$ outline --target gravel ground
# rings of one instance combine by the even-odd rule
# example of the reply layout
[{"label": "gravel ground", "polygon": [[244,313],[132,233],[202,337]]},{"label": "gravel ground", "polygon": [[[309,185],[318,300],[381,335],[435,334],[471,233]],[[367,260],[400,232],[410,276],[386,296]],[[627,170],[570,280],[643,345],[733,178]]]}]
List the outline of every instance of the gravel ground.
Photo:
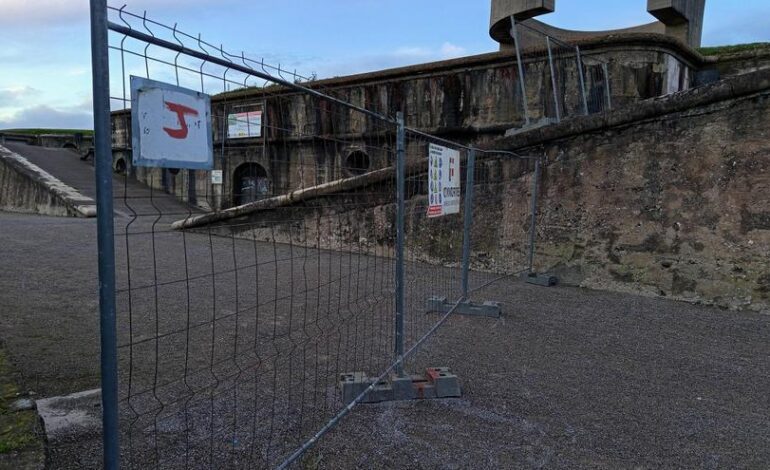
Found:
[{"label": "gravel ground", "polygon": [[[500,319],[453,317],[410,364],[413,371],[429,365],[449,366],[460,376],[463,398],[359,406],[306,457],[305,465],[318,468],[656,468],[661,467],[762,468],[770,465],[770,317],[746,313],[734,313],[662,300],[561,287],[545,289],[505,279],[477,293],[478,300],[502,301],[504,314]],[[293,247],[188,234],[180,252],[181,234],[152,233],[153,204],[137,210],[147,215],[129,227],[134,329],[119,331],[124,342],[134,334],[134,391],[122,410],[134,438],[133,456],[141,468],[160,460],[170,467],[185,464],[173,440],[189,428],[200,434],[187,462],[191,467],[251,467],[254,463],[232,458],[231,448],[249,447],[249,423],[231,424],[230,418],[258,424],[257,439],[262,439],[270,417],[285,416],[274,424],[274,441],[260,455],[274,459],[325,421],[339,405],[333,386],[337,369],[361,368],[372,374],[385,363],[390,339],[380,333],[388,331],[391,264],[373,256],[297,250]],[[42,396],[60,395],[98,387],[98,323],[96,293],[95,221],[0,214],[0,256],[6,268],[0,278],[0,335],[21,375],[23,387]],[[98,435],[91,433],[51,443],[49,457],[50,468],[99,468]],[[180,363],[189,356],[208,373],[204,378],[191,373],[187,384],[205,391],[194,401],[173,383],[145,401],[137,392],[157,371],[180,382]],[[192,286],[190,317],[203,325],[187,356],[176,328],[187,319],[178,313],[188,288],[180,281],[180,261],[187,254],[190,277],[198,273],[208,282]],[[418,312],[428,284],[438,280],[445,292],[457,273],[412,265],[409,304]],[[258,334],[250,316],[236,320],[233,314],[254,303],[271,307],[275,318],[266,324],[289,333],[280,341]],[[362,357],[313,376],[301,361],[320,357],[320,368],[346,357],[344,347],[317,354],[353,337],[370,347],[349,346]],[[308,333],[287,316],[330,302],[335,306],[310,323],[320,334]],[[295,374],[259,385],[236,371],[256,367],[264,378],[284,369],[293,360]],[[410,328],[411,342],[438,317],[420,313]],[[163,287],[156,305],[154,295],[142,294],[141,280],[156,276]],[[121,348],[123,396],[127,398],[125,348]],[[119,269],[125,273],[125,238],[119,244]],[[274,298],[255,300],[253,285]],[[148,445],[158,429],[160,452]],[[299,277],[312,288],[288,284]],[[281,295],[287,292],[299,302],[288,304]],[[119,216],[119,234],[129,220]],[[158,267],[152,266],[153,237]],[[167,336],[155,346],[156,331]],[[243,338],[257,338],[250,350]],[[294,389],[294,400],[279,392]],[[255,263],[254,247],[263,257]],[[220,299],[213,308],[206,298]],[[240,288],[234,289],[236,267]],[[219,420],[206,418],[212,409]],[[321,377],[320,385],[307,377]],[[217,316],[206,322],[215,307]],[[124,206],[118,214],[131,214]]]}]

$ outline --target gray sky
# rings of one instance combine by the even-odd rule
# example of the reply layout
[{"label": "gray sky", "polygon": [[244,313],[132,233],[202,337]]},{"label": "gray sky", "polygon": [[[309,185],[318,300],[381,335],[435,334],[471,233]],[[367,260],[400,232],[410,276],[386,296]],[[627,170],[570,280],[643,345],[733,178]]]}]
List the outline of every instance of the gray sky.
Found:
[{"label": "gray sky", "polygon": [[[147,8],[149,17],[165,23],[178,23],[181,30],[201,35],[210,42],[225,45],[225,49],[246,52],[247,56],[266,59],[305,74],[315,73],[320,77],[342,75],[494,51],[497,45],[488,37],[489,1],[485,0],[196,0],[125,0],[130,11],[140,13]],[[18,127],[92,127],[90,109],[90,60],[87,0],[2,0],[0,21],[0,129]],[[715,45],[770,41],[770,0],[708,0],[703,45]],[[569,29],[598,30],[632,26],[654,20],[646,11],[646,0],[559,0],[556,13],[541,18],[548,23]]]}]

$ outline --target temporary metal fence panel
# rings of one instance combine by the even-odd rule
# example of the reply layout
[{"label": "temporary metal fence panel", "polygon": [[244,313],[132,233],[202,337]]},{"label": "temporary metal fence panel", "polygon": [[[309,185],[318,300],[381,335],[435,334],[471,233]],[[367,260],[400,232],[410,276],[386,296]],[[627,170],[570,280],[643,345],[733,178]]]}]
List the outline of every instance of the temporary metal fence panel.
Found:
[{"label": "temporary metal fence panel", "polygon": [[531,190],[537,158],[477,150],[471,163],[464,171],[467,179],[473,181],[473,185],[466,184],[463,190],[463,199],[472,201],[469,221],[468,250],[469,270],[468,283],[469,299],[477,303],[495,300],[483,288],[501,279],[522,275],[528,270],[530,243],[529,235],[531,226],[530,219],[533,198],[536,194]]},{"label": "temporary metal fence panel", "polygon": [[578,45],[566,43],[539,30],[534,24],[513,21],[511,34],[515,39],[518,72],[521,86],[526,97],[522,104],[526,109],[527,125],[544,122],[549,123],[557,123],[566,118],[596,113],[611,109],[610,70],[606,62],[582,51]]},{"label": "temporary metal fence panel", "polygon": [[[102,194],[106,199],[114,186],[114,215],[100,213],[100,240],[108,251],[113,245],[118,259],[112,272],[107,255],[102,256],[105,330],[112,328],[109,320],[110,300],[115,301],[116,342],[104,331],[106,466],[146,467],[232,467],[267,468],[295,463],[365,395],[344,403],[337,388],[341,373],[363,371],[378,382],[392,373],[401,374],[422,364],[416,354],[453,312],[452,307],[438,315],[426,313],[426,299],[437,295],[456,303],[462,298],[463,227],[468,227],[461,212],[429,220],[429,152],[431,143],[454,149],[463,162],[469,157],[468,148],[407,129],[393,102],[381,109],[341,90],[321,90],[300,76],[232,52],[147,17],[111,7],[105,24],[100,2],[93,2],[94,26],[110,29],[107,57],[107,37],[94,35],[96,91],[109,92],[110,103],[95,101],[96,115],[113,123],[96,127]],[[210,96],[214,162],[211,170],[133,166],[131,76],[161,82]],[[110,350],[117,351],[117,404],[109,394]],[[110,297],[110,271],[116,275],[115,295]],[[114,166],[126,169],[120,175],[109,175]],[[119,411],[120,425],[110,415]]]},{"label": "temporary metal fence panel", "polygon": [[[396,126],[392,121],[375,118],[335,99],[298,89],[276,89],[276,84],[302,82],[302,77],[235,55],[176,29],[121,10],[112,10],[111,60],[114,122],[128,124],[129,76],[166,82],[212,95],[215,165],[222,184],[212,183],[210,171],[132,167],[116,183],[118,304],[121,438],[125,467],[276,467],[344,407],[336,386],[341,373],[358,370],[379,373],[394,362],[395,288],[394,173]],[[361,169],[348,167],[334,158],[354,148],[386,169],[377,175],[381,180],[344,193],[333,193],[288,205],[281,204],[226,224],[181,230],[171,229],[171,222],[193,218],[203,210],[222,210],[233,204],[262,202],[357,174]],[[249,93],[248,100],[262,105],[260,131],[240,139],[231,138],[240,118],[247,129],[257,121],[235,106],[237,93]]]},{"label": "temporary metal fence panel", "polygon": [[[406,199],[405,222],[405,291],[406,311],[412,313],[406,318],[405,341],[407,350],[423,342],[424,335],[448,310],[431,310],[430,301],[434,298],[445,299],[449,309],[461,300],[462,257],[464,224],[461,207],[460,186],[463,182],[461,176],[461,163],[467,156],[468,150],[461,146],[407,130],[406,137],[406,159],[407,165],[405,191]],[[421,354],[414,357],[409,364],[411,370],[418,370],[437,365],[429,362],[429,356]],[[416,352],[422,350],[419,346]]]}]

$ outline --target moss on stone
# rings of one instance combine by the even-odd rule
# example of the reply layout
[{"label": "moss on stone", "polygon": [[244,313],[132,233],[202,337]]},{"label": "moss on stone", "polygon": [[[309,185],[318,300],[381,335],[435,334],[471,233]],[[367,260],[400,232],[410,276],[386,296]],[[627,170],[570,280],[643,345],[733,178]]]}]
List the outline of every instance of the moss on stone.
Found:
[{"label": "moss on stone", "polygon": [[724,46],[704,47],[697,49],[702,54],[708,56],[729,54],[764,49],[770,50],[770,43],[764,42],[752,43]]},{"label": "moss on stone", "polygon": [[4,354],[0,350],[0,454],[29,450],[36,447],[40,447],[37,431],[37,419],[35,410],[23,411],[10,411],[10,404],[17,398],[18,390],[12,380],[13,374],[10,366]]}]

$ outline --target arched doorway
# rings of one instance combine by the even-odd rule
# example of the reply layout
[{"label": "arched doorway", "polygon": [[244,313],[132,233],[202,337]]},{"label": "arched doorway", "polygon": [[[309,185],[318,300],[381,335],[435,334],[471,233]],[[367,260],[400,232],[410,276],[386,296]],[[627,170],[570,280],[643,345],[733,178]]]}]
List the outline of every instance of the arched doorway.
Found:
[{"label": "arched doorway", "polygon": [[270,185],[266,170],[260,165],[256,163],[244,163],[235,169],[233,181],[233,201],[235,205],[240,205],[266,198],[270,195]]}]

